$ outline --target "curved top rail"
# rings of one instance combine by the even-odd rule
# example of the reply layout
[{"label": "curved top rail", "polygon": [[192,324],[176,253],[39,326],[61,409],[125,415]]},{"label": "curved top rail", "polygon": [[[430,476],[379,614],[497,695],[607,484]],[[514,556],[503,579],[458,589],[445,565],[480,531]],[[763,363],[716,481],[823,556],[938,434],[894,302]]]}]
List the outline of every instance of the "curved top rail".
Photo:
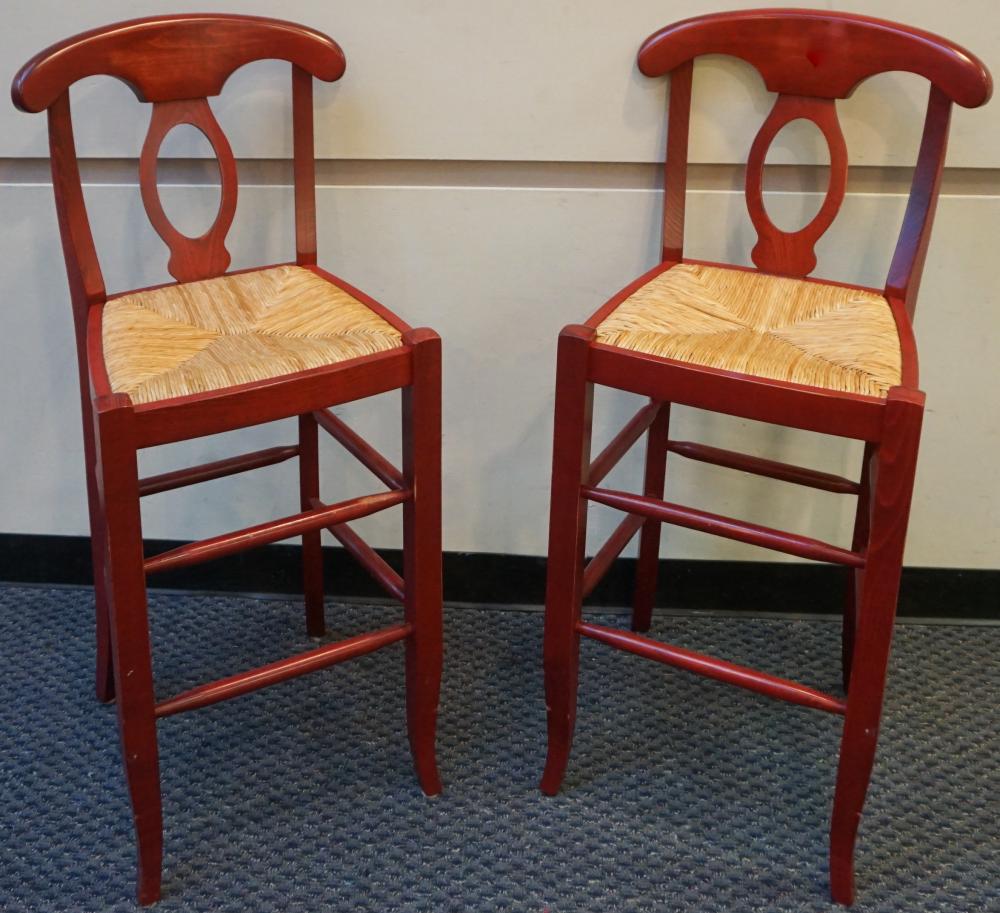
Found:
[{"label": "curved top rail", "polygon": [[16,107],[29,112],[45,111],[72,83],[92,75],[109,75],[124,81],[142,102],[161,102],[218,95],[229,76],[239,67],[258,59],[283,59],[325,81],[335,81],[343,74],[346,64],[342,50],[331,38],[319,32],[291,22],[261,17],[218,14],[188,14],[131,20],[91,30],[51,46],[28,61],[15,76],[10,94]]},{"label": "curved top rail", "polygon": [[638,56],[639,69],[646,76],[659,76],[700,55],[723,54],[741,58],[759,70],[768,89],[778,93],[826,98],[847,98],[864,79],[886,71],[907,71],[925,77],[958,104],[971,108],[984,104],[992,94],[992,80],[984,64],[965,49],[937,35],[887,21],[852,14],[800,9],[762,9],[704,15],[677,22],[653,34],[643,43]]}]

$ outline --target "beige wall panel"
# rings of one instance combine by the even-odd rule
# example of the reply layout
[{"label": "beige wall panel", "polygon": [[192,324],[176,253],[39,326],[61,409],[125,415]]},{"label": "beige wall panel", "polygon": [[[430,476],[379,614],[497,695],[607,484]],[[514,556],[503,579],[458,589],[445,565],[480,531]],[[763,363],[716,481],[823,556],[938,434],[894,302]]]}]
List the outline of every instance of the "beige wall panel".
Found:
[{"label": "beige wall panel", "polygon": [[[436,327],[445,339],[445,542],[448,549],[533,554],[545,552],[555,344],[560,326],[580,319],[654,261],[658,197],[646,191],[381,188],[319,188],[321,262],[386,302],[411,322]],[[942,200],[917,323],[929,406],[906,561],[919,566],[1000,567],[996,517],[1000,514],[1000,416],[991,402],[1000,301],[993,248],[1000,233],[1000,197],[949,197]],[[86,529],[74,348],[49,186],[0,184],[0,246],[6,320],[0,344],[5,383],[0,393],[0,457],[8,483],[0,488],[0,531],[82,534]],[[851,500],[672,459],[669,496],[675,500],[844,543],[849,535]],[[195,538],[297,510],[294,466],[286,465],[147,500],[145,532],[154,537]],[[87,188],[111,288],[135,286],[165,279],[163,247],[143,219],[136,188],[104,185]],[[857,472],[858,444],[679,409],[676,434],[850,475]],[[822,274],[879,284],[902,209],[901,197],[851,195],[823,251]],[[286,187],[244,187],[232,237],[235,265],[281,260],[291,248],[291,215]],[[689,199],[691,254],[744,260],[753,238],[739,194],[699,191]],[[290,440],[294,426],[286,422],[144,453],[143,469],[152,472]],[[399,396],[386,394],[367,407],[341,410],[389,454],[398,455]],[[677,557],[768,559],[771,553],[669,528],[666,548]],[[332,498],[377,489],[377,483],[331,443],[324,454],[324,493]],[[595,448],[607,440],[638,403],[634,397],[607,392],[599,397]],[[168,202],[210,215],[211,192],[184,187],[163,189]],[[363,526],[377,545],[399,544],[398,517],[386,513]],[[775,193],[767,205],[789,220],[815,202]],[[609,480],[623,487],[636,484],[640,461],[634,453]],[[594,541],[616,522],[614,512],[594,510]]]},{"label": "beige wall panel", "polygon": [[[656,162],[662,154],[665,81],[642,78],[635,66],[635,53],[644,36],[671,21],[720,8],[716,0],[645,0],[615,5],[598,0],[507,0],[503,2],[368,0],[363,3],[331,4],[314,0],[289,0],[280,6],[263,0],[214,3],[214,8],[291,18],[328,32],[342,44],[350,63],[340,84],[318,88],[317,149],[321,157],[350,158]],[[707,59],[697,71],[692,159],[702,162],[741,162],[771,103],[756,74],[740,61]],[[868,165],[911,165],[926,97],[926,84],[917,77],[900,74],[869,81],[841,109],[853,163]],[[260,63],[236,74],[217,106],[238,155],[274,158],[290,154],[286,64]],[[0,60],[8,74],[45,45],[90,27],[163,10],[157,2],[125,0],[70,4],[56,0],[7,0],[4,20],[13,25],[0,31]],[[963,0],[949,5],[927,0],[853,0],[815,5],[895,19],[947,35],[980,55],[996,71],[1000,71],[1000,40],[996,0]],[[147,115],[131,102],[128,90],[107,80],[87,80],[75,90],[81,153],[94,156],[134,156],[140,148]],[[980,112],[957,111],[949,163],[967,168],[1000,166],[1000,116],[995,105]],[[0,104],[0,158],[45,155],[44,117],[28,118]],[[825,160],[825,150],[781,136],[771,161]],[[204,3],[174,0],[172,11],[201,11]],[[732,8],[760,6],[759,0],[729,0]]]}]

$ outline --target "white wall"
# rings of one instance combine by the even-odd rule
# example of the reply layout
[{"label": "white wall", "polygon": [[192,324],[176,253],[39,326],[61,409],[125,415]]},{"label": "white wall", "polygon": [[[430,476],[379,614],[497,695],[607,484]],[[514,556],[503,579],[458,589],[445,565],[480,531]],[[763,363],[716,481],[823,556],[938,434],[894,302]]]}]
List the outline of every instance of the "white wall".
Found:
[{"label": "white wall", "polygon": [[[655,163],[663,140],[664,82],[646,80],[635,71],[634,52],[645,35],[669,21],[718,7],[700,0],[609,5],[592,0],[485,3],[371,1],[338,7],[313,0],[272,4],[249,2],[214,6],[299,20],[334,35],[348,54],[348,72],[341,84],[317,88],[319,175],[320,263],[374,294],[412,323],[433,325],[445,339],[445,542],[447,549],[532,554],[545,553],[555,341],[560,326],[582,318],[656,259],[658,204]],[[1000,567],[1000,417],[993,378],[1000,309],[996,240],[1000,235],[1000,117],[994,107],[959,113],[916,324],[928,407],[906,562],[927,566]],[[2,337],[0,531],[75,534],[87,532],[73,343],[51,191],[37,158],[45,153],[43,120],[0,105],[0,283],[6,308]],[[919,132],[925,90],[913,76],[872,79],[842,109],[857,183],[821,250],[821,275],[880,285],[887,267]],[[122,86],[107,80],[87,80],[74,95],[82,154],[94,158],[86,191],[110,288],[126,288],[166,279],[164,248],[146,222],[132,174],[148,115]],[[697,72],[693,157],[700,162],[689,197],[689,253],[744,263],[754,238],[731,164],[742,160],[769,103],[756,75],[743,64],[712,59]],[[671,499],[836,541],[849,539],[850,500],[673,459],[668,472]],[[297,510],[293,464],[146,501],[145,533],[155,537],[194,538]],[[216,106],[241,159],[282,159],[289,155],[287,67],[264,62],[235,75]],[[678,435],[856,476],[858,444],[678,409]],[[244,161],[245,182],[230,243],[236,266],[288,258],[292,243],[288,171]],[[69,8],[49,0],[17,1],[0,36],[0,57],[8,74],[44,45],[93,25],[158,11],[159,5],[115,0]],[[947,9],[928,0],[824,4],[908,21],[966,44],[1000,72],[1000,11],[993,0],[973,0]],[[290,422],[144,453],[143,469],[152,472],[292,439]],[[398,453],[398,397],[392,394],[342,412],[390,454]],[[680,557],[770,559],[778,555],[668,527],[664,552]],[[179,183],[162,189],[168,207],[192,209],[207,224],[217,195],[188,160],[178,164]],[[376,490],[377,484],[331,443],[324,455],[325,496]],[[610,392],[599,397],[595,449],[626,419],[638,401]],[[769,193],[775,219],[801,220],[819,204],[817,194]],[[824,161],[812,138],[803,132],[775,149],[768,162]],[[399,545],[398,515],[385,514],[362,525],[375,545]],[[632,454],[612,478],[624,487],[637,482],[639,454]],[[616,516],[602,509],[593,511],[593,542],[610,529]],[[813,187],[818,176],[807,167],[781,185]],[[171,149],[184,158],[201,152],[180,140]]]},{"label": "white wall", "polygon": [[[318,120],[317,147],[321,155],[338,158],[528,160],[610,162],[656,161],[661,153],[663,82],[644,79],[633,63],[643,38],[669,22],[722,8],[758,8],[761,0],[632,0],[626,4],[589,0],[372,0],[335,4],[314,0],[216,0],[212,8],[295,19],[328,33],[340,43],[348,58],[347,75],[335,86],[317,92],[325,115]],[[163,4],[122,0],[69,4],[55,0],[6,0],[8,27],[0,33],[0,55],[10,70],[53,41],[98,24],[164,11]],[[734,139],[733,125],[754,129],[769,107],[758,77],[743,63],[708,62],[698,79],[724,106],[707,103],[698,115],[693,157],[699,162],[743,161],[747,149]],[[854,139],[854,161],[861,164],[906,164],[885,138],[917,136],[926,84],[907,74],[864,86],[844,117],[848,140]],[[858,2],[815,2],[815,6],[883,16],[937,31],[970,48],[996,70],[1000,65],[996,0],[965,0],[951,4],[922,0],[862,0]],[[232,121],[231,140],[238,154],[267,157],[289,154],[289,134],[259,129],[260,120],[281,113],[283,97],[263,75],[286,72],[282,63],[233,77],[233,97],[221,106],[247,118]],[[959,111],[952,146],[952,165],[990,167],[1000,147],[1000,119]],[[94,155],[121,155],[141,143],[144,124],[106,120],[80,131],[81,147]],[[44,118],[28,125],[12,108],[0,108],[0,155],[44,154]],[[79,87],[82,113],[102,115],[107,91],[94,79]],[[167,7],[176,12],[205,10],[205,2],[174,0]],[[736,93],[729,101],[720,96],[726,88]]]}]

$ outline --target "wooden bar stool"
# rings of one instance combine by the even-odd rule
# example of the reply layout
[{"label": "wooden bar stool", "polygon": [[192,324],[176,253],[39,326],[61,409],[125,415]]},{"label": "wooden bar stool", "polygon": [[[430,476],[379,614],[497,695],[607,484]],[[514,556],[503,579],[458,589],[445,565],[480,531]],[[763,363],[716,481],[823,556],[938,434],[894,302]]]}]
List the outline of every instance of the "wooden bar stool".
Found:
[{"label": "wooden bar stool", "polygon": [[[990,76],[977,58],[942,38],[892,23],[846,14],[792,10],[762,10],[701,16],[671,25],[648,38],[638,54],[639,69],[648,77],[670,74],[662,262],[603,305],[585,324],[566,326],[559,339],[544,653],[549,745],[541,790],[557,793],[566,768],[575,723],[580,636],[589,637],[623,650],[774,697],[845,716],[831,828],[830,873],[832,897],[847,905],[854,896],[853,857],[856,834],[873,765],[923,410],[911,321],[938,195],[952,104],[979,107],[991,96]],[[660,523],[669,523],[849,568],[850,591],[844,615],[843,661],[846,699],[629,632],[583,621],[580,604],[632,537],[641,530],[632,624],[636,633],[648,630],[656,585]],[[905,217],[884,290],[806,278],[816,265],[814,246],[836,217],[846,187],[847,155],[835,108],[864,78],[889,70],[913,71],[931,82],[925,126]],[[704,54],[731,54],[753,65],[777,98],[750,150],[746,175],[747,208],[759,237],[751,255],[757,269],[690,260],[683,256],[686,167],[693,60]],[[851,549],[663,501],[667,453],[859,498]],[[866,442],[860,482],[672,438],[667,434],[671,402]],[[766,215],[762,195],[763,164],[769,145],[782,126],[800,117],[816,123],[828,142],[831,159],[829,193],[815,218],[798,232],[781,232]],[[597,383],[651,398],[595,460],[590,460],[592,392]],[[647,434],[645,474],[641,495],[601,487],[602,479],[642,434]],[[626,517],[589,563],[583,561],[588,502],[616,507]]]},{"label": "wooden bar stool", "polygon": [[[82,34],[42,51],[17,73],[11,93],[20,110],[48,113],[53,184],[75,320],[94,563],[97,631],[97,695],[102,702],[116,698],[123,755],[138,844],[138,899],[145,905],[159,899],[161,882],[162,826],[156,723],[162,717],[216,703],[404,641],[408,736],[420,785],[428,796],[441,792],[435,757],[435,731],[442,659],[440,491],[440,339],[430,329],[413,329],[377,302],[316,265],[312,79],[335,81],[345,72],[344,55],[331,38],[290,22],[245,16],[185,15],[133,20]],[[307,631],[314,636],[325,632],[320,531],[327,528],[404,608],[404,621],[156,701],[153,692],[145,575],[302,535]],[[96,73],[115,76],[153,109],[139,164],[139,182],[148,217],[170,251],[169,270],[177,283],[110,296],[106,292],[84,204],[71,124],[69,86]],[[236,210],[237,178],[234,156],[209,104],[233,71],[257,59],[279,59],[291,63],[296,261],[229,274],[225,240]],[[299,458],[301,513],[143,558],[140,497],[288,460]],[[156,177],[158,151],[166,134],[177,124],[192,124],[208,138],[220,163],[221,203],[214,224],[198,239],[174,229],[161,206]],[[298,416],[298,442],[140,480],[137,450],[294,416]],[[329,411],[329,407],[392,390],[402,389],[403,469],[399,470]],[[318,447],[320,427],[363,463],[389,490],[333,504],[320,501]],[[349,522],[396,505],[403,505],[404,575],[400,577],[352,529]]]}]

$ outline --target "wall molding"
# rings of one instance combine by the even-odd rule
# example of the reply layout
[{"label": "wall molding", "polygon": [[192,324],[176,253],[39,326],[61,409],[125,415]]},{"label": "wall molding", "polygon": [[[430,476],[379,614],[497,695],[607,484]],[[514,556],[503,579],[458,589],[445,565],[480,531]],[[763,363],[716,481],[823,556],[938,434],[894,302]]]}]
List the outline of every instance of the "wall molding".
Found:
[{"label": "wall molding", "polygon": [[[656,605],[674,610],[821,615],[840,614],[846,578],[844,569],[827,565],[794,563],[664,559]],[[972,569],[905,567],[898,613],[900,617],[932,619],[1000,621],[1000,569]],[[448,552],[444,555],[445,597],[449,603],[540,605],[544,597],[545,558],[487,553]],[[155,586],[167,589],[272,594],[301,593],[299,546],[278,545],[155,576]],[[89,585],[92,581],[88,537],[0,533],[0,582],[11,583]],[[341,548],[324,547],[326,591],[333,597],[380,598],[384,595]],[[619,559],[586,603],[593,606],[618,607],[630,604],[635,559]],[[185,543],[175,540],[146,540],[145,554],[153,554]],[[401,569],[400,550],[379,550],[396,569]]]},{"label": "wall molding", "polygon": [[[433,187],[638,190],[659,190],[662,186],[662,163],[387,159],[319,159],[316,164],[317,187]],[[766,192],[812,193],[825,194],[829,181],[828,165],[765,165]],[[912,167],[852,165],[848,173],[847,193],[909,194]],[[165,185],[218,185],[218,169],[214,158],[163,158],[158,161],[158,183]],[[689,191],[743,191],[744,165],[727,163],[691,163],[688,174]],[[945,168],[941,194],[997,196],[997,168]],[[241,186],[290,186],[293,180],[291,159],[237,158]],[[85,158],[80,160],[82,181],[89,185],[137,183],[137,158]],[[0,158],[0,184],[49,184],[51,180],[47,158]]]}]

